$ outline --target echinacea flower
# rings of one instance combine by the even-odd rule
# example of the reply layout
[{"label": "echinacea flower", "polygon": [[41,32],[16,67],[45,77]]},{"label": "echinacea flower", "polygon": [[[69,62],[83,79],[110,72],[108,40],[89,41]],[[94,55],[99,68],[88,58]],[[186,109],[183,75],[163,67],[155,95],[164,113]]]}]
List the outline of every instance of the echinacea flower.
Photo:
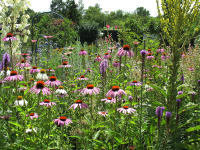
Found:
[{"label": "echinacea flower", "polygon": [[14,102],[14,105],[17,106],[27,106],[28,103],[25,99],[24,101],[22,96],[18,96],[17,100]]},{"label": "echinacea flower", "polygon": [[32,66],[32,69],[30,69],[30,74],[34,74],[40,72],[40,70],[36,67],[38,66]]},{"label": "echinacea flower", "polygon": [[38,41],[36,40],[31,40],[32,43],[36,43]]},{"label": "echinacea flower", "polygon": [[134,80],[129,84],[132,86],[141,86],[142,84],[142,83],[135,80]]},{"label": "echinacea flower", "polygon": [[16,40],[16,36],[15,38],[12,33],[7,33],[6,37],[5,37],[1,40],[6,41],[11,41]]},{"label": "echinacea flower", "polygon": [[112,67],[120,67],[120,63],[118,61],[114,61],[112,65],[114,66]]},{"label": "echinacea flower", "polygon": [[70,106],[70,110],[72,108],[75,110],[78,106],[80,109],[84,108],[88,108],[88,105],[82,102],[84,101],[80,100],[76,100],[75,103]]},{"label": "echinacea flower", "polygon": [[161,56],[161,59],[164,61],[170,57],[168,56],[167,55],[164,51]]},{"label": "echinacea flower", "polygon": [[71,123],[72,123],[72,121],[66,117],[64,116],[59,117],[58,119],[54,119],[54,123],[58,126],[62,126],[67,125]]},{"label": "echinacea flower", "polygon": [[44,105],[45,106],[50,107],[54,105],[56,105],[56,103],[54,102],[49,101],[51,100],[45,99],[44,101],[40,103],[40,105]]},{"label": "echinacea flower", "polygon": [[102,60],[101,56],[97,56],[95,59],[95,61],[99,62],[103,61]]},{"label": "echinacea flower", "polygon": [[117,56],[121,57],[124,56],[133,57],[134,55],[133,51],[131,50],[129,45],[124,45],[123,48],[119,49],[118,53],[117,51]]},{"label": "echinacea flower", "polygon": [[62,84],[62,82],[58,80],[57,79],[55,76],[51,76],[48,81],[45,82],[46,85],[53,87],[58,86]]},{"label": "echinacea flower", "polygon": [[87,87],[82,90],[81,91],[82,94],[85,95],[87,94],[92,95],[92,94],[96,95],[100,93],[100,89],[96,87],[93,86],[95,85],[89,84],[88,83]]},{"label": "echinacea flower", "polygon": [[48,75],[47,77],[46,70],[45,69],[41,69],[39,73],[37,74],[36,79],[46,81],[44,80],[48,80]]},{"label": "echinacea flower", "polygon": [[23,75],[18,75],[17,71],[11,71],[10,74],[11,75],[7,77],[3,80],[6,81],[21,81],[25,78],[24,77]]},{"label": "echinacea flower", "polygon": [[87,78],[83,75],[82,75],[78,78],[76,79],[79,80],[88,80],[88,78]]},{"label": "echinacea flower", "polygon": [[57,90],[55,91],[56,95],[62,97],[62,98],[69,95],[67,93],[63,86],[59,86]]},{"label": "echinacea flower", "polygon": [[147,59],[150,60],[154,59],[156,57],[152,56],[152,53],[148,53],[147,55]]},{"label": "echinacea flower", "polygon": [[186,68],[190,71],[192,71],[196,70],[192,67]]},{"label": "echinacea flower", "polygon": [[108,115],[107,111],[102,111],[97,113],[100,114],[98,115],[104,116],[104,117]]},{"label": "echinacea flower", "polygon": [[86,51],[83,49],[81,49],[79,53],[79,55],[85,56],[86,54],[87,56],[87,51]]},{"label": "echinacea flower", "polygon": [[33,93],[39,94],[42,90],[42,94],[45,95],[50,95],[51,93],[50,88],[49,90],[46,86],[45,88],[45,84],[44,81],[39,81],[35,84],[37,85],[35,85],[29,90],[32,94]]},{"label": "echinacea flower", "polygon": [[131,108],[130,108],[127,106],[123,106],[122,108],[118,108],[117,111],[121,113],[128,114],[135,113],[137,111],[135,109]]},{"label": "echinacea flower", "polygon": [[156,53],[157,52],[158,53],[162,53],[166,50],[162,49],[157,49]]},{"label": "echinacea flower", "polygon": [[30,67],[30,64],[25,61],[27,60],[22,59],[21,62],[20,62],[15,65],[21,68]]},{"label": "echinacea flower", "polygon": [[70,62],[66,61],[63,61],[61,66],[60,64],[58,67],[59,68],[70,68],[72,66],[68,64]]},{"label": "echinacea flower", "polygon": [[111,97],[107,97],[106,99],[101,99],[101,101],[105,101],[105,103],[116,103],[116,99]]},{"label": "echinacea flower", "polygon": [[21,55],[23,58],[27,58],[25,57],[31,56],[27,53],[21,53]]},{"label": "echinacea flower", "polygon": [[112,90],[111,88],[106,95],[106,97],[113,97],[120,96],[121,98],[122,95],[126,95],[125,91],[119,88],[121,87],[117,86],[112,86]]},{"label": "echinacea flower", "polygon": [[104,59],[111,59],[112,57],[109,53],[105,53],[104,55]]},{"label": "echinacea flower", "polygon": [[38,118],[38,114],[36,113],[31,113],[28,115],[26,116],[31,118],[30,119],[34,120],[32,119],[37,118]]}]

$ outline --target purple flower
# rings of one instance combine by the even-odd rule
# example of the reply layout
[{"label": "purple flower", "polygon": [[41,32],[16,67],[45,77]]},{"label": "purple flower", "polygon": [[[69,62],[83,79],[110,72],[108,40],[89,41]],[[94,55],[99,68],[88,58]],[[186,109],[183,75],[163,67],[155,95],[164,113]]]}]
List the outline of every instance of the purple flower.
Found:
[{"label": "purple flower", "polygon": [[7,33],[7,35],[1,40],[6,41],[18,40],[15,38],[17,37],[14,37],[12,33]]},{"label": "purple flower", "polygon": [[29,92],[39,94],[41,91],[43,95],[50,95],[51,93],[50,89],[46,88],[45,85],[44,81],[37,81],[36,85],[32,87],[29,91]]},{"label": "purple flower", "polygon": [[92,94],[96,95],[100,93],[100,89],[96,87],[93,86],[95,85],[89,84],[88,83],[87,87],[82,90],[81,91],[82,94],[85,95],[89,94],[90,95],[94,95]]},{"label": "purple flower", "polygon": [[84,108],[88,108],[88,105],[82,102],[84,101],[80,100],[76,100],[75,103],[70,106],[70,108],[73,108],[75,110],[78,106],[80,109]]},{"label": "purple flower", "polygon": [[66,117],[65,116],[61,116],[61,117],[58,118],[60,119],[54,119],[54,123],[58,126],[62,126],[67,125],[71,123],[72,123],[72,121]]},{"label": "purple flower", "polygon": [[81,52],[80,50],[79,55],[83,55],[83,56],[87,55],[87,51],[86,51],[83,49],[81,49]]},{"label": "purple flower", "polygon": [[149,53],[145,50],[141,50],[140,53],[143,57],[144,56]]},{"label": "purple flower", "polygon": [[56,103],[54,102],[49,101],[51,100],[45,99],[44,101],[40,103],[40,105],[44,105],[45,106],[50,107],[54,105],[56,105]]},{"label": "purple flower", "polygon": [[158,106],[156,109],[156,116],[157,114],[159,121],[162,117],[163,113],[163,110],[166,108]]},{"label": "purple flower", "polygon": [[172,113],[167,111],[165,115],[166,117],[166,121],[168,127],[169,123],[169,122],[172,115]]},{"label": "purple flower", "polygon": [[137,111],[135,109],[131,108],[130,108],[127,106],[123,106],[122,108],[118,108],[117,111],[121,113],[128,114],[135,113]]},{"label": "purple flower", "polygon": [[5,67],[7,67],[9,65],[10,61],[10,55],[7,53],[6,52],[3,56],[2,63],[1,61],[0,67],[0,71]]},{"label": "purple flower", "polygon": [[100,63],[100,73],[103,74],[105,73],[107,68],[108,68],[108,61],[109,60],[105,59]]},{"label": "purple flower", "polygon": [[131,96],[129,96],[128,99],[129,101],[133,101],[133,97]]},{"label": "purple flower", "polygon": [[30,119],[34,120],[32,119],[37,118],[38,118],[38,114],[36,113],[31,113],[28,115],[26,116],[31,118]]},{"label": "purple flower", "polygon": [[178,109],[180,107],[181,99],[178,99],[176,100],[177,104]]},{"label": "purple flower", "polygon": [[183,91],[178,91],[178,95],[184,94],[183,93]]},{"label": "purple flower", "polygon": [[17,71],[11,71],[10,74],[10,76],[9,76],[4,79],[4,81],[9,81],[7,82],[12,81],[21,81],[25,78],[24,77],[23,75],[18,75]]},{"label": "purple flower", "polygon": [[112,90],[111,88],[106,95],[106,97],[112,97],[113,98],[119,96],[117,97],[121,97],[123,95],[127,95],[125,91],[119,88],[121,87],[117,86],[112,86]]}]

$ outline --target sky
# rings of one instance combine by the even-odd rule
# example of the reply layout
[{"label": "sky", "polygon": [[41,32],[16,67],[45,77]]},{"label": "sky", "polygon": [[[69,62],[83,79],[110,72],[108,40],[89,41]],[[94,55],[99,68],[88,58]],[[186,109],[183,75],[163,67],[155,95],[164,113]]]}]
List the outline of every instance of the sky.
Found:
[{"label": "sky", "polygon": [[[126,12],[134,12],[135,9],[139,7],[143,7],[150,11],[151,16],[157,16],[156,0],[82,0],[84,5],[85,10],[86,9],[90,6],[95,6],[96,3],[98,3],[102,9],[102,11],[115,11],[120,9]],[[37,12],[41,12],[48,11],[50,10],[50,6],[51,0],[29,0],[31,3],[31,9],[32,9]],[[74,0],[78,3],[79,0]]]}]

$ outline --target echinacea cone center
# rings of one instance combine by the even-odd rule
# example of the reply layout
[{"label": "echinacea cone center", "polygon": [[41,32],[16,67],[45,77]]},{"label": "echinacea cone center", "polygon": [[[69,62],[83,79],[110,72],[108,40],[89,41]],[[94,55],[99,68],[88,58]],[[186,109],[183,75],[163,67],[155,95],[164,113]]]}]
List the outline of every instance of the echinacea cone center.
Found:
[{"label": "echinacea cone center", "polygon": [[42,81],[38,81],[36,85],[36,88],[39,89],[43,89],[44,87],[44,82]]},{"label": "echinacea cone center", "polygon": [[68,61],[65,61],[61,64],[63,65],[67,65],[68,63]]},{"label": "echinacea cone center", "polygon": [[61,116],[60,119],[62,121],[66,121],[67,117],[63,116]]},{"label": "echinacea cone center", "polygon": [[107,97],[107,100],[112,100],[112,98],[111,97]]},{"label": "echinacea cone center", "polygon": [[22,96],[18,96],[17,99],[18,100],[22,100],[23,97]]},{"label": "echinacea cone center", "polygon": [[85,78],[84,74],[83,76],[82,74],[80,78]]},{"label": "echinacea cone center", "polygon": [[59,86],[59,89],[64,89],[64,87],[63,86]]},{"label": "echinacea cone center", "polygon": [[128,45],[124,45],[123,48],[124,50],[129,51],[130,50],[130,46]]},{"label": "echinacea cone center", "polygon": [[130,107],[126,106],[123,106],[124,109],[128,109]]},{"label": "echinacea cone center", "polygon": [[118,91],[119,90],[119,86],[113,86],[112,89],[112,91]]},{"label": "echinacea cone center", "polygon": [[35,66],[33,66],[32,69],[37,69],[37,67]]},{"label": "echinacea cone center", "polygon": [[76,100],[75,103],[82,103],[84,101],[80,100]]},{"label": "echinacea cone center", "polygon": [[87,87],[87,89],[93,89],[94,87],[94,85],[90,84],[88,84]]},{"label": "echinacea cone center", "polygon": [[45,98],[44,103],[50,103],[50,100],[46,99]]},{"label": "echinacea cone center", "polygon": [[10,77],[11,76],[17,75],[17,71],[11,71],[10,73]]},{"label": "echinacea cone center", "polygon": [[40,72],[41,73],[45,73],[47,71],[45,69],[41,69]]},{"label": "echinacea cone center", "polygon": [[31,113],[28,115],[33,116],[34,116],[34,113]]},{"label": "echinacea cone center", "polygon": [[7,33],[7,37],[13,37],[13,34],[11,33]]},{"label": "echinacea cone center", "polygon": [[51,76],[50,79],[50,81],[56,81],[57,78],[55,76]]}]

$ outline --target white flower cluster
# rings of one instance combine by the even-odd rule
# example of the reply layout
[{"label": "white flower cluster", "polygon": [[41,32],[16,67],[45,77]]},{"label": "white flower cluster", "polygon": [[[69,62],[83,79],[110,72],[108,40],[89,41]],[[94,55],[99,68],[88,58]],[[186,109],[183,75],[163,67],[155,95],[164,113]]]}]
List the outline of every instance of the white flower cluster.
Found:
[{"label": "white flower cluster", "polygon": [[[18,53],[20,45],[23,42],[27,42],[28,36],[30,33],[31,32],[27,29],[25,28],[29,25],[28,24],[29,15],[25,14],[25,12],[28,8],[30,5],[30,1],[28,0],[0,0],[0,24],[2,24],[2,31],[1,40],[5,37],[7,33],[11,32],[15,35],[17,39],[18,40],[13,41],[13,51],[14,53]],[[5,42],[1,42],[1,47],[5,49],[9,49],[6,46]],[[16,35],[16,31],[17,31],[23,34],[20,35],[18,34]],[[19,21],[20,19],[20,23]]]}]

